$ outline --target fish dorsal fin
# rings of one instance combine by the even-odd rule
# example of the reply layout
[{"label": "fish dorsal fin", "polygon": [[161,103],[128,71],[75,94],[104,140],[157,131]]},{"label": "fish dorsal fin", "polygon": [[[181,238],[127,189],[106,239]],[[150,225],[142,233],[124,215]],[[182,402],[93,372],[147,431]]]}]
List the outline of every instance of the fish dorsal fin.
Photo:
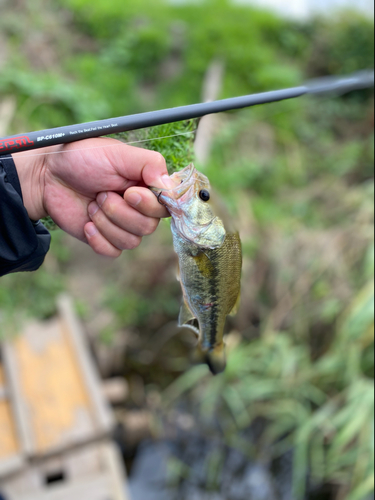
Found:
[{"label": "fish dorsal fin", "polygon": [[192,312],[184,299],[183,299],[181,305],[178,323],[179,328],[180,327],[184,327],[192,329],[196,334],[198,337],[199,335],[198,321]]}]

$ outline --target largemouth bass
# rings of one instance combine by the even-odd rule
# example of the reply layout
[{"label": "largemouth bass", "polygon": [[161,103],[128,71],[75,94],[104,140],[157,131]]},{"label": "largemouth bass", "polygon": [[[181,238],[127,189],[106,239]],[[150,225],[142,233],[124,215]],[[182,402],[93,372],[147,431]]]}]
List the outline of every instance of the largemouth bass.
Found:
[{"label": "largemouth bass", "polygon": [[193,163],[181,171],[173,174],[170,178],[177,184],[173,189],[165,190],[151,188],[158,198],[159,202],[166,206],[172,217],[171,227],[174,247],[179,259],[179,271],[178,278],[182,286],[183,299],[178,323],[180,327],[190,327],[198,336],[197,358],[208,364],[213,375],[224,371],[226,364],[223,338],[225,323],[227,316],[235,313],[239,303],[242,260],[241,243],[238,232],[230,230],[223,217],[219,217],[218,207],[213,206],[211,188],[208,178],[196,170]]}]

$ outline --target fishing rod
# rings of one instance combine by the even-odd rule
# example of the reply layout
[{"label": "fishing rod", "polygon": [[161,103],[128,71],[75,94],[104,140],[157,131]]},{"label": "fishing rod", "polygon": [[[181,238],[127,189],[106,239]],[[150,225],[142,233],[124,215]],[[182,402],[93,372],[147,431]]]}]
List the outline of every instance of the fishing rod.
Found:
[{"label": "fishing rod", "polygon": [[366,70],[346,76],[336,77],[325,77],[308,81],[302,86],[267,92],[190,105],[108,119],[44,130],[0,138],[0,157],[4,155],[41,148],[48,146],[70,143],[75,141],[139,129],[185,120],[201,117],[205,115],[238,109],[295,98],[309,94],[327,94],[340,95],[354,90],[374,87],[374,71]]}]

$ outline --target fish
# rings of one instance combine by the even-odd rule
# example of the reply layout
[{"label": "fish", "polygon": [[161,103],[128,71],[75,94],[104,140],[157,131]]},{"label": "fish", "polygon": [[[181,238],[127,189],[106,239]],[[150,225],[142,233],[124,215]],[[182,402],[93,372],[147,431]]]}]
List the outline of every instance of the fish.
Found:
[{"label": "fish", "polygon": [[178,256],[178,277],[182,290],[182,302],[177,326],[191,328],[199,338],[195,356],[196,360],[207,364],[211,372],[215,375],[225,371],[226,365],[225,344],[223,338],[227,315],[234,315],[237,311],[240,300],[242,257],[241,240],[238,232],[233,229],[227,217],[223,216],[219,203],[214,204],[214,195],[208,178],[196,169],[193,163],[182,170],[174,173],[170,178],[176,185],[170,189],[150,188],[171,214],[171,227],[174,249]]}]

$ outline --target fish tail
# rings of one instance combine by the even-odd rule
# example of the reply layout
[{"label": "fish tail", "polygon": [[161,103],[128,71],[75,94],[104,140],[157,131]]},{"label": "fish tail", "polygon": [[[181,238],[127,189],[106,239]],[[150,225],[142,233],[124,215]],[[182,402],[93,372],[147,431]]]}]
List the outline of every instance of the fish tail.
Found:
[{"label": "fish tail", "polygon": [[225,371],[226,365],[225,344],[222,342],[206,353],[205,360],[212,374],[215,375],[219,374]]},{"label": "fish tail", "polygon": [[207,364],[212,374],[215,375],[219,374],[225,371],[226,365],[225,344],[222,342],[214,347],[208,350],[203,350],[201,346],[198,346],[195,352],[194,358],[195,362]]}]

